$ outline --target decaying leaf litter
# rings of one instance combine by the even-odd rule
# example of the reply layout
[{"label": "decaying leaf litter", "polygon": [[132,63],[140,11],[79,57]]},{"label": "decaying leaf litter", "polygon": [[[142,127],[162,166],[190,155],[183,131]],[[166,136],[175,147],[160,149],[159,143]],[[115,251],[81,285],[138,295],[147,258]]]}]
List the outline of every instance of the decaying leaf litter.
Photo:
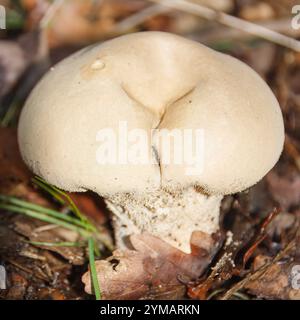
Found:
[{"label": "decaying leaf litter", "polygon": [[[65,214],[71,211],[67,203],[63,204],[49,192],[32,181],[32,176],[23,164],[18,151],[15,128],[20,110],[30,90],[43,73],[49,69],[51,65],[84,45],[115,36],[122,20],[131,18],[122,32],[145,30],[160,30],[178,33],[205,42],[211,46],[243,60],[256,70],[270,85],[279,100],[285,118],[286,138],[285,149],[277,166],[259,183],[243,194],[227,196],[222,203],[222,234],[214,235],[218,250],[212,252],[207,248],[196,247],[198,258],[186,257],[169,246],[154,239],[149,235],[131,237],[135,251],[121,252],[117,251],[112,255],[110,219],[104,205],[91,194],[70,194],[78,207],[99,230],[100,238],[95,244],[100,250],[96,268],[100,272],[105,268],[113,272],[113,288],[100,288],[101,298],[180,298],[184,296],[195,299],[299,299],[299,292],[291,287],[291,271],[299,262],[299,216],[300,190],[299,186],[300,132],[300,53],[248,35],[240,30],[230,29],[214,21],[209,21],[172,9],[157,15],[141,15],[151,4],[145,1],[84,1],[72,1],[72,5],[58,2],[54,6],[44,0],[30,1],[23,0],[10,5],[12,17],[17,17],[17,22],[5,33],[1,33],[0,48],[1,115],[2,127],[0,133],[0,195],[12,197]],[[6,273],[6,290],[0,290],[1,299],[89,299],[94,298],[85,293],[81,278],[88,268],[89,252],[87,242],[76,231],[5,209],[1,210],[0,231],[0,262]],[[264,9],[254,1],[238,1],[230,7],[229,1],[225,1],[222,10],[261,25],[273,25],[275,30],[296,37],[300,34],[289,29],[290,8],[294,1],[282,1],[275,2],[264,1]],[[136,276],[129,280],[122,272],[123,265],[131,267]],[[195,265],[200,266],[201,275],[194,274],[188,269]],[[93,291],[89,277],[86,273],[87,292]],[[142,270],[134,270],[135,265],[143,266]],[[142,258],[143,264],[134,264]],[[75,14],[71,20],[70,13]]]}]

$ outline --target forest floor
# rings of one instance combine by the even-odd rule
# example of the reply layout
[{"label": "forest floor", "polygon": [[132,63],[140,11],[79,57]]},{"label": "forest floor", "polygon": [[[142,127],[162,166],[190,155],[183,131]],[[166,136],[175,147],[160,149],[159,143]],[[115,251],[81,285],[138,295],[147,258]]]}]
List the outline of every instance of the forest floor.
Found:
[{"label": "forest floor", "polygon": [[[102,259],[110,257],[112,249],[112,229],[109,215],[103,201],[93,193],[77,194],[59,194],[57,190],[51,193],[43,183],[35,180],[24,164],[18,150],[16,131],[19,114],[30,91],[45,72],[53,65],[71,53],[89,44],[106,40],[121,34],[137,31],[158,30],[176,33],[201,42],[215,49],[240,59],[256,70],[269,85],[279,101],[285,121],[286,139],[283,153],[277,165],[257,185],[242,193],[225,197],[222,203],[221,228],[225,240],[200,278],[192,281],[177,281],[173,286],[157,290],[153,287],[139,296],[133,291],[143,283],[134,283],[126,298],[168,298],[217,299],[300,299],[300,120],[300,53],[274,39],[269,41],[260,36],[258,29],[256,36],[243,31],[243,26],[233,29],[228,27],[216,19],[209,20],[179,10],[162,8],[152,2],[140,0],[78,1],[21,0],[17,1],[0,0],[0,4],[8,8],[7,30],[0,30],[0,197],[15,197],[24,201],[65,213],[74,210],[67,196],[72,198],[80,212],[84,213],[101,234],[96,242]],[[0,212],[0,299],[94,299],[85,292],[81,277],[88,270],[89,250],[78,233],[55,224],[4,208]],[[204,3],[225,11],[230,15],[270,28],[295,39],[300,37],[300,31],[291,27],[292,14],[290,9],[298,2],[290,0],[270,1],[238,0],[234,1],[207,1],[195,0],[194,3]],[[116,298],[113,294],[106,293],[103,297]]]}]

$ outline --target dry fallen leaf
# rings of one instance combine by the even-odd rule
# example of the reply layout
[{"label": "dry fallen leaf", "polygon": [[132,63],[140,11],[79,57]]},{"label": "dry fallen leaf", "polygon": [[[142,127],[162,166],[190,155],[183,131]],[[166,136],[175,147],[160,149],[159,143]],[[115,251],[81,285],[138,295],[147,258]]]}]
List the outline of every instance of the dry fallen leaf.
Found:
[{"label": "dry fallen leaf", "polygon": [[[102,293],[103,299],[137,299],[146,298],[150,299],[167,298],[181,298],[185,292],[185,285],[188,281],[197,279],[210,263],[219,246],[219,237],[210,236],[200,231],[195,231],[192,236],[191,241],[192,254],[187,254],[175,248],[158,238],[148,234],[133,235],[130,239],[134,250],[118,250],[114,251],[113,256],[105,260],[96,261],[96,267]],[[85,285],[86,292],[92,293],[90,277],[90,272],[87,272],[82,279]],[[203,244],[202,248],[199,244]]]},{"label": "dry fallen leaf", "polygon": [[240,12],[240,17],[246,20],[253,21],[273,19],[275,15],[275,12],[271,5],[267,3],[263,2],[259,2],[259,3],[244,6]]},{"label": "dry fallen leaf", "polygon": [[[77,233],[76,232],[70,235],[70,231],[63,228],[52,228],[48,230],[38,231],[38,228],[45,227],[45,223],[33,219],[29,219],[25,217],[20,216],[15,219],[14,228],[15,231],[29,239],[30,241],[37,242],[55,243],[56,242],[76,242],[80,241]],[[79,247],[68,247],[52,246],[34,245],[40,248],[54,252],[58,254],[64,258],[64,259],[68,260],[70,264],[77,265],[82,265],[85,261],[85,253],[83,248]]]},{"label": "dry fallen leaf", "polygon": [[48,33],[49,43],[51,48],[61,46],[80,46],[92,43],[100,40],[107,36],[108,33],[112,32],[115,24],[120,19],[145,7],[145,3],[143,1],[131,0],[111,0],[107,1],[77,0],[65,1],[55,14],[48,29]]},{"label": "dry fallen leaf", "polygon": [[38,28],[38,25],[41,20],[45,15],[51,4],[48,0],[20,0],[23,9],[26,13],[26,18],[25,29],[29,31],[34,30],[34,29]]},{"label": "dry fallen leaf", "polygon": [[[300,287],[300,268],[297,274],[295,267],[300,266],[300,261],[294,261],[291,259],[287,261],[282,261],[278,263],[272,264],[270,266],[264,274],[263,276],[249,283],[245,286],[249,291],[253,295],[263,298],[268,299],[300,300],[300,291],[295,285],[293,289],[293,282],[296,282],[298,280]],[[271,261],[272,258],[265,256],[260,255],[255,258],[253,267],[255,271],[265,264],[266,262]]]},{"label": "dry fallen leaf", "polygon": [[11,194],[17,188],[21,185],[27,183],[30,179],[31,175],[29,171],[26,167],[22,160],[20,155],[16,137],[16,129],[6,128],[0,128],[0,193]]},{"label": "dry fallen leaf", "polygon": [[291,206],[299,205],[300,201],[300,174],[288,174],[283,176],[279,176],[278,174],[273,171],[271,171],[266,178],[268,182],[270,191],[273,197],[280,205],[283,210],[288,210]]},{"label": "dry fallen leaf", "polygon": [[11,41],[6,41],[2,40],[0,43],[0,98],[7,94],[10,90],[16,83],[25,70],[28,65],[28,63],[21,47],[18,43]]}]

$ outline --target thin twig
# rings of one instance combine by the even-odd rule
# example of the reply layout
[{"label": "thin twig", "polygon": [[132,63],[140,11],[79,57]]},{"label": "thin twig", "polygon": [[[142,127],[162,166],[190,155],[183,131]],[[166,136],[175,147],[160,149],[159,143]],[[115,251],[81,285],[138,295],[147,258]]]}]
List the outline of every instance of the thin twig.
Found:
[{"label": "thin twig", "polygon": [[[249,33],[244,32],[239,29],[233,29],[226,26],[211,26],[211,25],[203,30],[198,31],[192,34],[191,38],[197,41],[200,41],[205,43],[209,43],[227,40],[237,40],[241,39],[243,40],[247,40],[254,37],[254,35]],[[295,30],[291,28],[290,22],[290,18],[280,18],[282,19],[277,19],[257,22],[257,24],[271,30],[281,33],[283,33],[291,37],[296,38],[300,36],[300,30]]]},{"label": "thin twig", "polygon": [[298,52],[300,52],[300,41],[274,31],[257,24],[244,20],[222,12],[217,11],[199,4],[192,3],[185,0],[149,0],[152,2],[158,3],[167,6],[171,8],[176,9],[192,14],[199,16],[208,20],[216,21],[230,27],[235,28],[254,35],[265,39]]},{"label": "thin twig", "polygon": [[275,207],[268,215],[264,220],[258,232],[259,232],[254,242],[246,252],[243,257],[243,267],[245,270],[246,264],[257,248],[261,243],[263,241],[264,241],[267,236],[267,228],[274,219],[276,217],[281,213],[281,210]]},{"label": "thin twig", "polygon": [[7,262],[14,266],[22,271],[23,271],[29,274],[33,277],[37,279],[42,280],[48,282],[49,280],[48,278],[43,276],[44,275],[39,275],[32,270],[20,264],[13,260],[8,259]]},{"label": "thin twig", "polygon": [[46,224],[48,225],[44,225],[40,227],[34,229],[33,232],[34,234],[41,233],[46,231],[50,231],[58,228],[60,227],[58,225],[50,224]]},{"label": "thin twig", "polygon": [[47,28],[50,23],[55,15],[57,11],[63,4],[65,0],[54,0],[52,4],[51,4],[43,17],[39,23],[40,29],[44,29]]},{"label": "thin twig", "polygon": [[293,143],[288,135],[286,133],[285,146],[284,144],[285,150],[288,154],[293,160],[298,170],[300,171],[300,153],[297,149],[295,145]]},{"label": "thin twig", "polygon": [[165,6],[163,6],[159,4],[155,4],[135,13],[124,19],[118,23],[114,26],[114,32],[117,33],[123,33],[134,28],[155,16],[169,12],[171,9]]},{"label": "thin twig", "polygon": [[270,262],[263,265],[263,266],[253,273],[248,275],[242,280],[236,284],[224,294],[221,298],[221,300],[227,300],[236,292],[244,288],[246,284],[252,281],[256,280],[266,273],[269,267],[274,264],[281,260],[288,252],[294,248],[296,244],[296,240],[294,238],[282,251],[278,253],[276,257]]}]

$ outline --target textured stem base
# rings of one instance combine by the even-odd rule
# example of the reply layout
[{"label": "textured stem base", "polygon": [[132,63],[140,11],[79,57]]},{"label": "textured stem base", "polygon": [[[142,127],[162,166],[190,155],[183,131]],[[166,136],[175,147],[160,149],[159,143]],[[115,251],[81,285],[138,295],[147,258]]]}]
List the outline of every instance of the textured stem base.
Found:
[{"label": "textured stem base", "polygon": [[128,236],[145,232],[149,233],[156,236],[177,248],[187,253],[190,253],[190,240],[192,232],[197,230],[210,234],[216,232],[219,228],[219,213],[222,196],[208,196],[203,194],[191,186],[190,188],[178,191],[157,190],[158,191],[141,194],[118,194],[106,200],[107,205],[113,214],[116,244],[118,248],[126,248]]}]

